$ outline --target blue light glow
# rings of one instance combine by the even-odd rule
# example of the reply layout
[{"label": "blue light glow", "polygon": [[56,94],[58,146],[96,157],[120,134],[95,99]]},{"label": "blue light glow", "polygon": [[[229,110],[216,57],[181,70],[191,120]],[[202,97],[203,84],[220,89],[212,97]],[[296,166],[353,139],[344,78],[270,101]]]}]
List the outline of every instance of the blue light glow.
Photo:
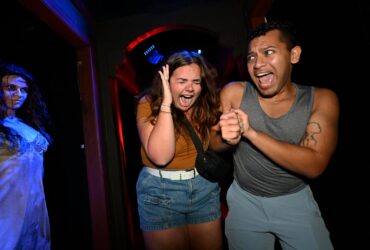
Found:
[{"label": "blue light glow", "polygon": [[157,50],[152,50],[148,57],[148,61],[152,64],[157,65],[164,57],[164,56],[160,54]]}]

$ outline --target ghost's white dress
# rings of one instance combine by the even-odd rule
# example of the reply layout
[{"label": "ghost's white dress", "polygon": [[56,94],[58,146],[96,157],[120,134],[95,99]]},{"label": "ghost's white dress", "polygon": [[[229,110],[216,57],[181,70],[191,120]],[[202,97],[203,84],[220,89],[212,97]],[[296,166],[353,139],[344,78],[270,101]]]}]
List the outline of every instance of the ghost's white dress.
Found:
[{"label": "ghost's white dress", "polygon": [[4,250],[23,249],[21,250],[46,249],[50,249],[50,233],[49,220],[44,193],[43,180],[43,155],[48,147],[48,142],[40,133],[16,118],[5,118],[1,123],[17,132],[22,138],[16,150],[10,146],[10,142],[6,138],[4,134],[0,132],[0,249]]}]

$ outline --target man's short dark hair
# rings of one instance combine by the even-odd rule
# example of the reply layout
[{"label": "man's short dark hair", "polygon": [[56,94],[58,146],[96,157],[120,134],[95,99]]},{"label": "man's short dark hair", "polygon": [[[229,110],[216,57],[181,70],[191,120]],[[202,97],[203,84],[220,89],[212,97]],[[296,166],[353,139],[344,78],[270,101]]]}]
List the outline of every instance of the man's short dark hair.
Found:
[{"label": "man's short dark hair", "polygon": [[289,50],[293,48],[293,47],[297,45],[296,32],[293,24],[288,22],[274,21],[270,21],[262,24],[258,26],[248,34],[248,43],[249,45],[250,41],[257,37],[265,35],[268,32],[272,30],[279,30],[281,33],[281,37],[282,41],[286,42]]}]

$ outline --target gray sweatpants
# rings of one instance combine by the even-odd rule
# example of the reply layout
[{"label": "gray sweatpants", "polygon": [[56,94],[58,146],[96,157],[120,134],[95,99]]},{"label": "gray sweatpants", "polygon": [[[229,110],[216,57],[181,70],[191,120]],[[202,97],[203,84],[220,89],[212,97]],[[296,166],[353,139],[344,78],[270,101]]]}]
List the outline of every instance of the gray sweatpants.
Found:
[{"label": "gray sweatpants", "polygon": [[262,197],[256,196],[244,190],[234,181],[227,192],[227,201],[229,209],[225,224],[225,232],[230,250],[249,250],[274,249],[275,235],[279,240],[281,245],[284,250],[298,249],[301,250],[325,250],[334,249],[330,240],[329,233],[321,216],[320,210],[314,198],[309,185],[302,190],[292,194],[275,197]]}]

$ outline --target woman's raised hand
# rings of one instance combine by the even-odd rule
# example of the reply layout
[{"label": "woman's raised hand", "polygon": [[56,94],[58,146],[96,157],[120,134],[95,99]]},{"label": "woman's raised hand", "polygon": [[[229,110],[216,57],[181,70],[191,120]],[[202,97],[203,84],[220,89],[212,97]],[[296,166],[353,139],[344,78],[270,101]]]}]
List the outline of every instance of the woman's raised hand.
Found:
[{"label": "woman's raised hand", "polygon": [[172,95],[170,90],[169,77],[169,65],[167,64],[162,67],[162,71],[158,71],[161,77],[163,86],[163,100],[162,105],[168,106],[170,107],[172,103]]}]

